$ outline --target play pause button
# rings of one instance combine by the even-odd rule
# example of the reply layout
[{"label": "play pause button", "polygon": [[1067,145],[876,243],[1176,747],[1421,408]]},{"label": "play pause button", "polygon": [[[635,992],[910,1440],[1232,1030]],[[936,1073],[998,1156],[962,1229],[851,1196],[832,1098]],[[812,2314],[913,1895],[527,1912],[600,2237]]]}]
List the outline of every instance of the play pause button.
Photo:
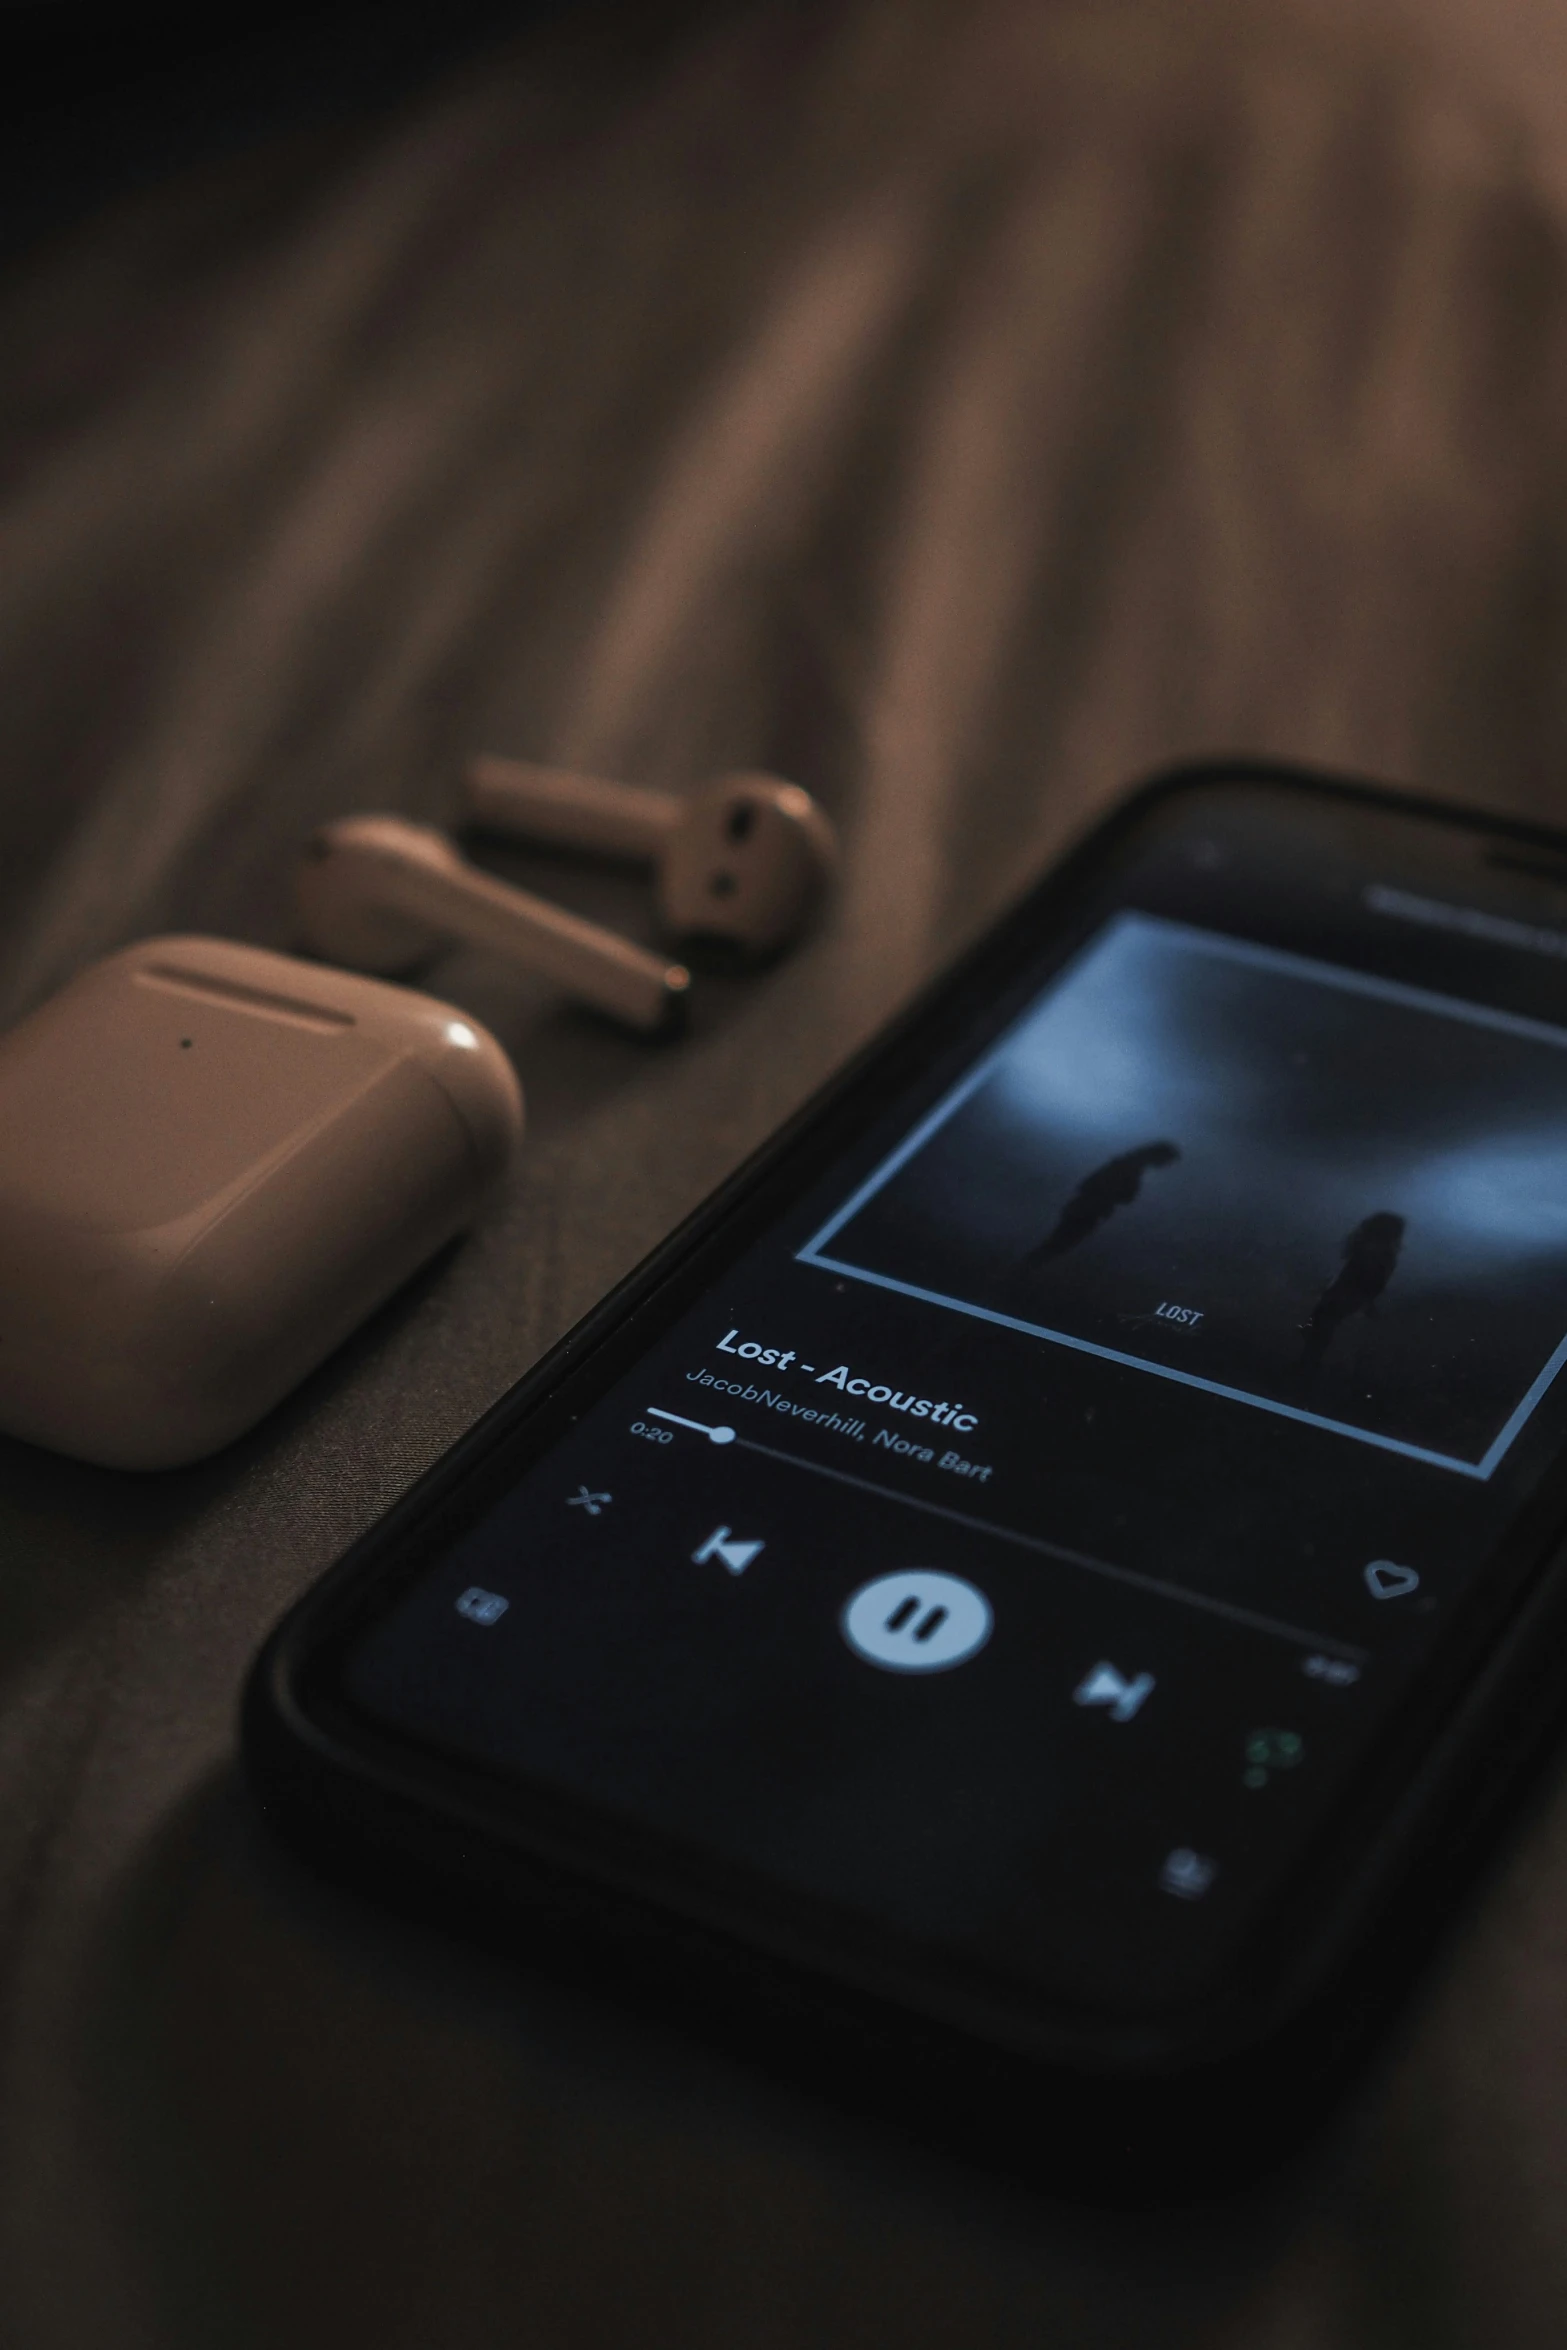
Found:
[{"label": "play pause button", "polygon": [[863,1660],[889,1672],[917,1674],[945,1671],[974,1657],[989,1638],[993,1620],[990,1604],[980,1589],[961,1578],[932,1570],[910,1570],[878,1578],[855,1591],[841,1613],[840,1628],[848,1647]]}]

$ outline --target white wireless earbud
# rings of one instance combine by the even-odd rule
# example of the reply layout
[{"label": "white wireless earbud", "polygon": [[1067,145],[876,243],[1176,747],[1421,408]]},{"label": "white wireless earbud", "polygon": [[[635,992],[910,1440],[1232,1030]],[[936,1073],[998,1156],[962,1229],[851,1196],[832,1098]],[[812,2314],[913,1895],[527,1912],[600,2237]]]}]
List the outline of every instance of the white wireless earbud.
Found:
[{"label": "white wireless earbud", "polygon": [[472,867],[438,829],[391,816],[363,816],[331,822],[312,836],[296,876],[296,903],[307,946],[325,959],[382,974],[408,969],[451,940],[485,946],[631,1026],[650,1031],[666,1026],[682,1007],[690,984],[686,970],[529,893],[504,884]]},{"label": "white wireless earbud", "polygon": [[837,861],[837,838],[830,820],[803,788],[763,773],[737,773],[690,797],[625,785],[533,763],[485,755],[471,761],[466,780],[466,807],[473,820],[490,828],[655,864],[661,918],[673,935],[719,938],[760,956],[780,948],[796,933]]}]

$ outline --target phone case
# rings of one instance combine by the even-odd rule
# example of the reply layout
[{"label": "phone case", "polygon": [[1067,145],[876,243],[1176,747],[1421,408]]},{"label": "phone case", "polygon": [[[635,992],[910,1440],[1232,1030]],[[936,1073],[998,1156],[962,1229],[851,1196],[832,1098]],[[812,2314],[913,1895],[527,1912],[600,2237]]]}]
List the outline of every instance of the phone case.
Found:
[{"label": "phone case", "polygon": [[1567,1575],[1557,1529],[1564,1510],[1559,1475],[1520,1534],[1534,1568],[1508,1619],[1382,1751],[1354,1819],[1304,1866],[1288,1912],[1220,1988],[1193,2005],[1129,2022],[1024,2003],[945,1978],[915,1951],[844,1940],[829,1950],[788,1902],[740,1910],[647,1837],[611,1846],[483,1774],[347,1719],[328,1694],[333,1644],[371,1586],[439,1544],[443,1511],[493,1464],[501,1447],[619,1337],[749,1200],[787,1186],[839,1106],[915,1059],[934,1012],[985,996],[1106,855],[1163,798],[1199,783],[1254,780],[1478,825],[1499,837],[1567,856],[1556,835],[1259,761],[1182,768],[1144,788],[575,1330],[287,1619],[257,1663],[245,1700],[245,1741],[251,1780],[267,1815],[332,1869],[551,1965],[594,1979],[812,2083],[1056,2185],[1110,2197],[1200,2193],[1283,2153],[1329,2105],[1401,1997],[1551,1739],[1567,1687]]}]

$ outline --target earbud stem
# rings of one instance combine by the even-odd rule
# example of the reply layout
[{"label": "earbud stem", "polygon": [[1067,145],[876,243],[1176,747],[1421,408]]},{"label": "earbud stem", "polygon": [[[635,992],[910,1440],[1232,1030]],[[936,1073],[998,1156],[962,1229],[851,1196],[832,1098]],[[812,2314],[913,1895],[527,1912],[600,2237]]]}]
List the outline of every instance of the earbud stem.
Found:
[{"label": "earbud stem", "polygon": [[[687,971],[534,895],[470,870],[452,874],[386,862],[377,881],[382,902],[392,910],[509,957],[622,1022],[647,1032],[662,1029],[681,1013],[690,983]],[[519,953],[519,929],[527,925],[527,956]]]},{"label": "earbud stem", "polygon": [[654,859],[678,820],[681,805],[674,795],[519,760],[482,754],[471,761],[465,778],[466,810],[474,822],[502,831],[609,855],[644,860]]}]

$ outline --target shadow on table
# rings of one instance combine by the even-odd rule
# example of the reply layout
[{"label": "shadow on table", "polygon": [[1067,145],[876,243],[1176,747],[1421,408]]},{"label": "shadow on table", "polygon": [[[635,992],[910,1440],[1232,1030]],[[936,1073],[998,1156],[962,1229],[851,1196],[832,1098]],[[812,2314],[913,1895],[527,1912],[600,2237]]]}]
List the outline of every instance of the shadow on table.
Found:
[{"label": "shadow on table", "polygon": [[1281,2186],[1182,2211],[1118,2215],[1066,2205],[793,2085],[589,1987],[441,1936],[331,1888],[273,1843],[227,1774],[205,1783],[146,1852],[100,1942],[87,2022],[98,2110],[113,2117],[109,2159],[137,2241],[155,2263],[154,2293],[167,2343],[461,2343],[682,2344],[986,2343],[1169,2344],[1208,2337],[1275,2262],[1333,2164],[1319,2154]]}]

